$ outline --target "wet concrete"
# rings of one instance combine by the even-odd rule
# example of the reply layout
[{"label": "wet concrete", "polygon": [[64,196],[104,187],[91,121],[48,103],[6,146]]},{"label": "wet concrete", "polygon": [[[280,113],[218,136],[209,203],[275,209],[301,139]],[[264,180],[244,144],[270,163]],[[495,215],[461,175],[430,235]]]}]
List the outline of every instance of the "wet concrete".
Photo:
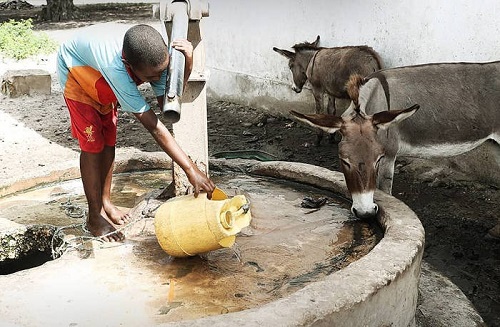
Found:
[{"label": "wet concrete", "polygon": [[[125,208],[135,207],[133,217],[138,219],[125,230],[127,241],[117,244],[102,244],[95,241],[82,243],[73,251],[70,247],[61,258],[48,262],[41,266],[0,277],[0,308],[2,320],[25,326],[76,324],[80,326],[107,325],[146,326],[217,315],[254,308],[284,297],[331,274],[368,253],[382,236],[375,226],[351,218],[348,204],[334,193],[297,183],[264,177],[235,174],[226,177],[213,176],[217,183],[228,195],[245,194],[251,203],[252,223],[237,238],[237,246],[186,259],[174,259],[161,250],[155,237],[152,215],[159,202],[153,198],[164,185],[166,172],[157,172],[152,174],[120,175],[114,180],[113,195],[116,203]],[[0,216],[8,216],[20,224],[47,224],[63,226],[79,221],[84,200],[79,179],[52,185],[0,200]],[[327,204],[318,209],[304,208],[300,205],[305,198],[327,198]],[[67,239],[72,240],[85,232],[77,229],[65,231]]]}]

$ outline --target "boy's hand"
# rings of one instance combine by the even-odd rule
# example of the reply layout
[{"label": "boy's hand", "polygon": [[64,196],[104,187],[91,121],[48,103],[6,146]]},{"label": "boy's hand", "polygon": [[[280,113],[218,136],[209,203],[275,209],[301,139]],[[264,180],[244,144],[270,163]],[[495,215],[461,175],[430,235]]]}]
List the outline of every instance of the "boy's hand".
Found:
[{"label": "boy's hand", "polygon": [[177,50],[182,52],[187,60],[192,59],[193,55],[193,47],[191,42],[186,39],[175,39],[177,40],[173,40],[171,44],[173,48]]},{"label": "boy's hand", "polygon": [[199,170],[197,166],[193,164],[190,170],[185,171],[189,181],[194,187],[194,196],[197,197],[201,191],[207,191],[207,198],[210,199],[212,198],[212,194],[215,188],[215,184],[203,173]]}]

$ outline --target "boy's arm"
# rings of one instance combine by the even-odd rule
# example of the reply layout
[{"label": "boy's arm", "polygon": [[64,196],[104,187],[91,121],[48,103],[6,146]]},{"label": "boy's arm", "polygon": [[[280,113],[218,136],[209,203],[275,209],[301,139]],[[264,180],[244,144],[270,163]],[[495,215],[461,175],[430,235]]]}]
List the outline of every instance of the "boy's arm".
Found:
[{"label": "boy's arm", "polygon": [[195,197],[202,190],[206,191],[209,199],[212,197],[212,193],[216,185],[202,172],[198,168],[176,142],[174,138],[165,126],[157,117],[153,110],[151,109],[145,112],[134,114],[149,132],[160,146],[172,159],[176,163],[183,169],[194,188]]}]

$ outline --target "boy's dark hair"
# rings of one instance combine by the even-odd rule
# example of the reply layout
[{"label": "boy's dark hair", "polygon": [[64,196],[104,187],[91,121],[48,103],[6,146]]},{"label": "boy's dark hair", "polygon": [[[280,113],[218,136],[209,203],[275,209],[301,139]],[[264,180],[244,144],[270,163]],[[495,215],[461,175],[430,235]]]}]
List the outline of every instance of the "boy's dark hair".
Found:
[{"label": "boy's dark hair", "polygon": [[160,33],[152,27],[144,24],[132,26],[125,34],[123,42],[123,50],[124,56],[128,63],[134,67],[139,67],[143,65],[147,65],[151,67],[157,67],[165,62],[167,55],[167,47]]}]

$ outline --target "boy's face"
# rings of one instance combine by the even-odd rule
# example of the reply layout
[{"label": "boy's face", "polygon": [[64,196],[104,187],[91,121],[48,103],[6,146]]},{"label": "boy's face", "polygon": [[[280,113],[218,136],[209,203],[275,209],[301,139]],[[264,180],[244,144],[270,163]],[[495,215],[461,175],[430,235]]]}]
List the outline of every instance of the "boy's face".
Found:
[{"label": "boy's face", "polygon": [[168,67],[169,63],[169,56],[167,56],[165,62],[159,66],[153,67],[146,65],[142,65],[135,67],[125,62],[126,66],[127,64],[133,72],[141,81],[146,82],[152,82],[160,80],[163,73]]}]

